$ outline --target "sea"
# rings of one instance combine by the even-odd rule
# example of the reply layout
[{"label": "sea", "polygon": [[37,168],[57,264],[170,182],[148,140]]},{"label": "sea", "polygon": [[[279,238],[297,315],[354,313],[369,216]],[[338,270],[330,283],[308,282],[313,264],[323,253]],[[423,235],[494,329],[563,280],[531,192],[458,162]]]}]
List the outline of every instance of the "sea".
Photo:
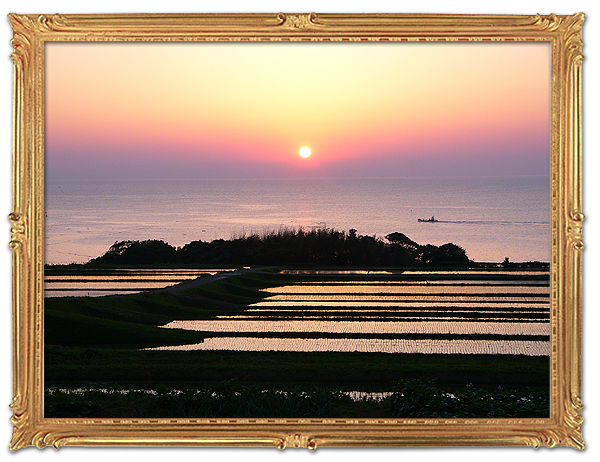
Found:
[{"label": "sea", "polygon": [[[550,261],[550,185],[548,176],[535,177],[397,178],[278,179],[188,179],[48,181],[45,186],[45,263],[50,264],[84,263],[105,253],[115,241],[158,239],[178,247],[197,240],[229,239],[285,229],[304,229],[327,228],[342,231],[357,230],[358,234],[384,238],[388,233],[401,232],[420,244],[440,245],[451,242],[464,248],[470,259],[482,262],[501,262],[506,258],[513,262]],[[433,216],[436,222],[418,222]]]}]

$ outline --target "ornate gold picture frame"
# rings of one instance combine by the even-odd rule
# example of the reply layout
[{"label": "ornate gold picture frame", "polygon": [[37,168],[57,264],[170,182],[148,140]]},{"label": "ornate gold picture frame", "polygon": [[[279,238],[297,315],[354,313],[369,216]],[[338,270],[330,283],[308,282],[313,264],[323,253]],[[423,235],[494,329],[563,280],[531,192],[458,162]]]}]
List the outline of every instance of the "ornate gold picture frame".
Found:
[{"label": "ornate gold picture frame", "polygon": [[[583,447],[581,408],[582,209],[581,160],[581,78],[583,13],[570,16],[419,15],[291,14],[69,15],[12,15],[14,76],[13,207],[10,217],[12,227],[10,247],[13,251],[13,310],[14,360],[13,435],[10,448],[80,445],[247,446],[304,447],[311,449],[323,446],[472,446],[511,445]],[[283,42],[358,41],[412,42],[417,41],[515,42],[520,41],[550,43],[552,58],[550,169],[551,197],[550,324],[550,418],[510,419],[218,419],[46,418],[44,414],[44,123],[45,47],[49,42],[98,41],[114,42],[153,41],[177,42],[190,41],[279,41]]]}]

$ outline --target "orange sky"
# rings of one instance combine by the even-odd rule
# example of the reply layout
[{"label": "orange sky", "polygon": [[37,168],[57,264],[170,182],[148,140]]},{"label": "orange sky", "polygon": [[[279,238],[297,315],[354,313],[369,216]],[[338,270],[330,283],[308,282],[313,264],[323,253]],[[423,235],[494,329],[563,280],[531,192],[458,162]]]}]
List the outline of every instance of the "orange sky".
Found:
[{"label": "orange sky", "polygon": [[[81,43],[46,43],[46,167],[53,177],[109,178],[114,177],[239,177],[459,175],[548,175],[550,125],[550,45],[546,43]],[[313,156],[304,160],[297,154],[300,146],[310,146]]]}]

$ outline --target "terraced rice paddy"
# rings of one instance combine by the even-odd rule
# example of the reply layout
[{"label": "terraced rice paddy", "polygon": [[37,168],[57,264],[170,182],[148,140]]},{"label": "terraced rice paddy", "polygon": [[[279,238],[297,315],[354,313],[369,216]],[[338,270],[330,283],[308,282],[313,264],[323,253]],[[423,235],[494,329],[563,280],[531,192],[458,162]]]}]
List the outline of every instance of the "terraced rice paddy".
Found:
[{"label": "terraced rice paddy", "polygon": [[196,350],[200,349],[215,350],[258,351],[335,352],[399,353],[456,354],[521,354],[534,356],[547,355],[549,350],[541,342],[529,341],[499,341],[477,340],[440,340],[420,339],[416,340],[396,339],[338,339],[324,338],[314,339],[292,338],[277,338],[234,337],[230,338],[207,338],[204,342],[197,344],[154,348],[158,350]]},{"label": "terraced rice paddy", "polygon": [[108,295],[120,295],[137,293],[143,291],[168,287],[185,281],[216,274],[220,272],[234,271],[234,269],[170,269],[166,270],[154,269],[114,269],[107,273],[103,271],[88,271],[86,275],[81,273],[73,274],[46,274],[44,278],[44,297],[78,297],[85,296],[96,297]]},{"label": "terraced rice paddy", "polygon": [[295,273],[310,279],[292,284],[264,289],[265,299],[249,306],[238,314],[220,316],[213,320],[172,322],[162,327],[202,331],[205,335],[204,342],[197,344],[163,348],[174,350],[297,351],[379,352],[386,353],[499,354],[542,356],[550,353],[550,300],[549,275],[547,271],[493,271],[399,272],[315,271],[303,270]]},{"label": "terraced rice paddy", "polygon": [[322,294],[331,295],[344,294],[355,295],[376,294],[380,295],[387,294],[396,295],[400,292],[404,294],[422,294],[424,285],[434,285],[443,286],[443,295],[456,294],[462,295],[469,294],[489,294],[496,295],[508,293],[513,294],[549,295],[549,287],[545,285],[526,286],[522,285],[489,285],[477,284],[473,281],[467,285],[467,283],[443,284],[437,281],[433,283],[369,283],[362,281],[349,281],[345,283],[331,283],[324,282],[319,284],[311,283],[304,283],[266,289],[265,292],[271,294],[284,294],[317,295]]},{"label": "terraced rice paddy", "polygon": [[509,323],[487,322],[451,322],[429,321],[404,322],[360,321],[290,320],[250,320],[244,317],[239,319],[186,321],[175,321],[163,326],[167,328],[175,328],[216,333],[259,333],[263,334],[274,333],[312,333],[335,334],[437,334],[460,335],[478,334],[485,335],[526,335],[543,336],[549,334],[549,322],[537,322],[523,323],[519,322]]}]

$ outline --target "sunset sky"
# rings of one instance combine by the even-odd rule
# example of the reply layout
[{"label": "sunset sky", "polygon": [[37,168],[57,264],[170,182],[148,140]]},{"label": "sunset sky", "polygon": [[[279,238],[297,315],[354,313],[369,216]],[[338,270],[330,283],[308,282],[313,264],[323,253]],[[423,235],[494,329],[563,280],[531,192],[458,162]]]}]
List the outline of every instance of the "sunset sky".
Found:
[{"label": "sunset sky", "polygon": [[[46,43],[45,135],[46,173],[50,179],[253,177],[480,176],[545,175],[549,174],[551,49],[546,43],[78,43]],[[306,159],[297,154],[303,145],[311,148],[313,154]]]}]

